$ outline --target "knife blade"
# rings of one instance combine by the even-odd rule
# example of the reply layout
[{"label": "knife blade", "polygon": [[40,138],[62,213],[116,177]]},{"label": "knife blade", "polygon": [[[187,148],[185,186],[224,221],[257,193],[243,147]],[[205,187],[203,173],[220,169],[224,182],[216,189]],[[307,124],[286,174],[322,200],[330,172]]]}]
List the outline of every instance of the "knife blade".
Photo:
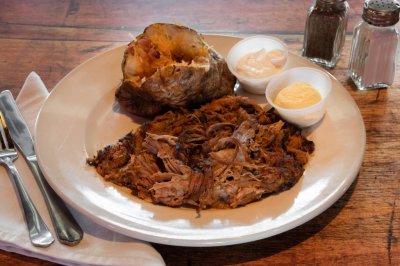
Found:
[{"label": "knife blade", "polygon": [[70,212],[62,200],[54,191],[47,182],[41,171],[37,160],[32,137],[26,124],[18,108],[10,91],[9,90],[5,90],[0,93],[0,109],[4,115],[9,128],[10,134],[14,142],[22,154],[29,166],[43,195],[59,242],[70,246],[77,245],[81,240],[83,236],[83,231]]}]

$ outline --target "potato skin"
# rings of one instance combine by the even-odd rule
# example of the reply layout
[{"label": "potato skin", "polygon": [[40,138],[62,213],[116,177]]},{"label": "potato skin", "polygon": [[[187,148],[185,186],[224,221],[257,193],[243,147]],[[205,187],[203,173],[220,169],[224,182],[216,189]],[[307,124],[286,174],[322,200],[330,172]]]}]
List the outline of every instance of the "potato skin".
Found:
[{"label": "potato skin", "polygon": [[[124,110],[132,114],[143,116],[153,116],[162,113],[168,109],[185,108],[195,108],[213,99],[232,94],[236,79],[229,70],[225,61],[213,48],[209,46],[202,40],[201,36],[196,33],[196,42],[202,41],[205,46],[208,50],[207,58],[209,62],[207,66],[201,66],[194,64],[183,65],[179,64],[171,64],[160,67],[151,75],[144,78],[144,82],[138,85],[137,82],[133,82],[124,72],[124,78],[116,92],[116,99]],[[161,24],[163,28],[167,26],[169,31],[171,26],[178,32],[187,32],[192,35],[195,33],[192,29],[172,24]],[[125,52],[122,67],[124,71],[127,58],[132,51],[128,48]],[[144,36],[148,29],[147,27],[143,34],[138,37]],[[159,28],[160,24],[156,24]]]}]

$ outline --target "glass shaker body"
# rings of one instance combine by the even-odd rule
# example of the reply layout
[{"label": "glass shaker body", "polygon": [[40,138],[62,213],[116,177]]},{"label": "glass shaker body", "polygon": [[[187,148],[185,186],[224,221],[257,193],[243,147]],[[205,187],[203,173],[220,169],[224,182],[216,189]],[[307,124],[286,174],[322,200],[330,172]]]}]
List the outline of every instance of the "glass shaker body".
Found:
[{"label": "glass shaker body", "polygon": [[318,0],[309,8],[305,29],[302,55],[312,61],[325,67],[330,68],[334,67],[339,59],[344,45],[348,16],[349,4],[345,1],[335,0]]},{"label": "glass shaker body", "polygon": [[389,87],[394,82],[396,58],[398,55],[399,39],[399,32],[394,25],[385,27],[372,25],[362,20],[354,29],[352,46],[349,65],[349,75],[359,90],[365,90]]}]

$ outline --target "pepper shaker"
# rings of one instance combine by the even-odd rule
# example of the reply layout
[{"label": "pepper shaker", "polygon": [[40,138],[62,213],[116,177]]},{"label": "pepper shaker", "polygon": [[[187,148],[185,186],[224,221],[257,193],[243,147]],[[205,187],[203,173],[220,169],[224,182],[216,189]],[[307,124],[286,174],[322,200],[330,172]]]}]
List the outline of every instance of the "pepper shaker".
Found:
[{"label": "pepper shaker", "polygon": [[399,21],[399,14],[400,6],[397,1],[385,0],[373,0],[365,2],[361,21],[355,27],[354,31],[348,72],[351,78],[359,90],[365,90],[389,87],[393,83],[395,72],[396,56],[399,44],[399,32],[394,25]]},{"label": "pepper shaker", "polygon": [[327,68],[331,68],[335,66],[340,57],[340,55],[344,45],[348,16],[349,4],[343,0],[315,0],[309,9],[305,27],[303,47],[302,55],[310,60]]}]

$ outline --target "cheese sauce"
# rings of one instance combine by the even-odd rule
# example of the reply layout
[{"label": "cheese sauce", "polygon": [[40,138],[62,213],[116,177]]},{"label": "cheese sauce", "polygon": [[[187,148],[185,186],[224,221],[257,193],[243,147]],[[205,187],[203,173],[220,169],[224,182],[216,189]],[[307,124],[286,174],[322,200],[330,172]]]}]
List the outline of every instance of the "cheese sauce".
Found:
[{"label": "cheese sauce", "polygon": [[286,61],[286,58],[284,54],[281,50],[277,49],[272,50],[268,52],[263,48],[256,52],[249,53],[241,57],[236,65],[235,69],[239,74],[249,78],[262,78],[267,77],[281,71],[282,68]]},{"label": "cheese sauce", "polygon": [[286,87],[280,91],[274,101],[277,106],[288,109],[299,109],[308,107],[317,103],[321,100],[321,95],[314,87],[307,83],[300,82],[296,82]]}]

